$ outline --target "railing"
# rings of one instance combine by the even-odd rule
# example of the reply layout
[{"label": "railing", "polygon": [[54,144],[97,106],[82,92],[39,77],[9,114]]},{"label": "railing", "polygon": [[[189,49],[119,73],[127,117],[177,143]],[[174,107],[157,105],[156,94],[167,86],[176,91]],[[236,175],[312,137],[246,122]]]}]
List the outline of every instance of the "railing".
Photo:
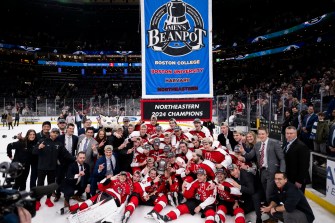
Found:
[{"label": "railing", "polygon": [[[231,126],[247,126],[249,130],[261,126],[266,126],[275,138],[281,138],[281,124],[284,120],[284,112],[294,106],[298,107],[299,111],[305,110],[308,102],[313,103],[315,112],[324,111],[327,109],[327,103],[324,103],[324,98],[322,94],[310,94],[306,103],[300,98],[306,98],[303,87],[292,96],[277,93],[272,94],[261,92],[249,94],[237,93],[233,95],[218,95],[213,98],[213,107],[212,112],[214,119],[218,124],[224,121],[228,121]],[[91,98],[83,98],[63,99],[59,100],[55,99],[27,98],[4,98],[0,99],[0,104],[3,108],[3,112],[15,113],[19,108],[21,116],[58,116],[63,112],[69,112],[73,114],[78,111],[84,112],[91,116],[102,114],[112,116],[122,115],[131,116],[141,116],[140,105],[140,99],[122,99],[116,98],[93,97]]]}]

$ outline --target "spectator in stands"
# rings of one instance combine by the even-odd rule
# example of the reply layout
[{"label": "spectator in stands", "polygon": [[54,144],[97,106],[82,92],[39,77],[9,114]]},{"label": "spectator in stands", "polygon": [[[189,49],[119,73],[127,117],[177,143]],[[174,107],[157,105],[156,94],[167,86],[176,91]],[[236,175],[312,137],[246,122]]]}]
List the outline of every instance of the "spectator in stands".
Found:
[{"label": "spectator in stands", "polygon": [[294,107],[292,107],[291,123],[292,126],[296,127],[297,130],[299,126],[299,111],[295,105]]},{"label": "spectator in stands", "polygon": [[291,113],[289,111],[285,111],[284,121],[282,122],[281,127],[281,131],[283,142],[284,143],[286,143],[285,132],[286,127],[290,126],[292,123],[291,124],[292,120]]},{"label": "spectator in stands", "polygon": [[332,121],[329,132],[328,141],[327,145],[328,145],[329,152],[328,152],[330,156],[335,157],[335,123],[333,122]]},{"label": "spectator in stands", "polygon": [[313,124],[317,121],[318,117],[314,112],[314,107],[313,105],[309,105],[308,108],[307,113],[302,120],[302,124],[301,126],[299,138],[307,145],[309,149],[313,151],[313,142],[310,138],[310,136]]},{"label": "spectator in stands", "polygon": [[310,137],[313,141],[313,147],[315,152],[322,152],[320,153],[325,154],[327,153],[326,148],[326,144],[328,137],[329,133],[329,129],[328,122],[324,120],[325,118],[325,114],[322,112],[320,112],[316,115],[318,115],[318,120],[313,124],[311,133]]},{"label": "spectator in stands", "polygon": [[312,210],[305,196],[293,183],[289,182],[287,177],[285,173],[281,172],[276,172],[275,177],[276,192],[271,199],[269,205],[260,209],[264,213],[268,213],[272,218],[280,220],[284,222],[295,223],[312,223],[315,218]]}]

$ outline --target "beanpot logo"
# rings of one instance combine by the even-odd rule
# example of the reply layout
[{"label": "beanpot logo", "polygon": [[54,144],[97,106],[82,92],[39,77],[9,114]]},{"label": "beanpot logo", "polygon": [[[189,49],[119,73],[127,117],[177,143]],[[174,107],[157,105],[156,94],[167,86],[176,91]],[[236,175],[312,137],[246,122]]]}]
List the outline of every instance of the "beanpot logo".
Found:
[{"label": "beanpot logo", "polygon": [[193,51],[198,50],[204,47],[204,38],[207,34],[207,32],[204,28],[204,24],[203,19],[200,14],[195,8],[181,0],[172,0],[158,8],[153,15],[150,22],[150,28],[148,31],[148,43],[147,47],[151,48],[155,51],[159,51],[171,56],[181,56],[186,55]]}]

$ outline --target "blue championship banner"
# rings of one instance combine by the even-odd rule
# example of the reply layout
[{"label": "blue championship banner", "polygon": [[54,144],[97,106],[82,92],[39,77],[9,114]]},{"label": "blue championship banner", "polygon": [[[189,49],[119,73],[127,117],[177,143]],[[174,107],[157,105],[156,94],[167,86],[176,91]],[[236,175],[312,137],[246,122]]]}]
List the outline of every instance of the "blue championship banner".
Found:
[{"label": "blue championship banner", "polygon": [[212,0],[141,0],[142,48],[142,98],[199,98],[204,97],[208,98],[213,96],[212,75],[212,13]]}]

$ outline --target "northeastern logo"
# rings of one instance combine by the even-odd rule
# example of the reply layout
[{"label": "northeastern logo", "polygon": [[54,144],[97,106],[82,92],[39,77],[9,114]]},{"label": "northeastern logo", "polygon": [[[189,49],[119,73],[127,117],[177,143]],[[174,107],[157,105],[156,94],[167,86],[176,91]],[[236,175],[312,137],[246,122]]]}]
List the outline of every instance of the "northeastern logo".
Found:
[{"label": "northeastern logo", "polygon": [[171,1],[157,9],[150,21],[150,30],[148,30],[148,47],[151,47],[155,51],[160,51],[171,56],[182,56],[196,50],[199,50],[204,47],[204,38],[207,34],[207,32],[204,28],[204,23],[202,18],[198,11],[195,8],[181,0],[171,0]]}]

